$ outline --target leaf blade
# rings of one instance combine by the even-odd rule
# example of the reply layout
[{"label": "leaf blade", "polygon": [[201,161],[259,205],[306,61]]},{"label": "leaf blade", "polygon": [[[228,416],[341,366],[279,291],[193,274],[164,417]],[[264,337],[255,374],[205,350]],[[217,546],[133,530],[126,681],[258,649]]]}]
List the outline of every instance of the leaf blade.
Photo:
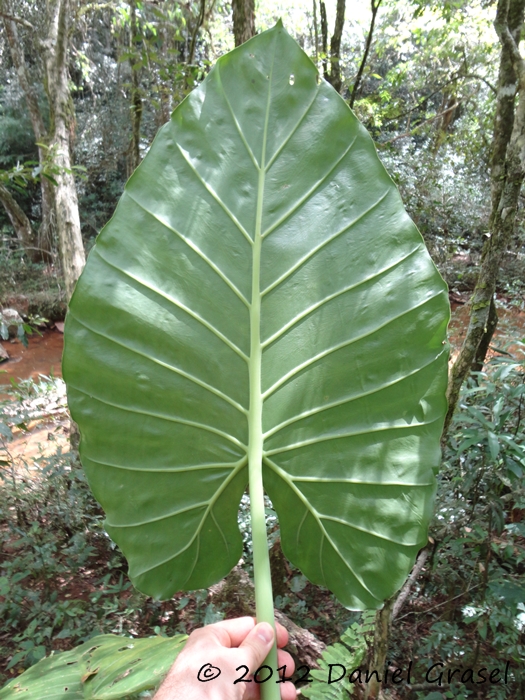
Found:
[{"label": "leaf blade", "polygon": [[179,588],[206,587],[228,572],[240,555],[240,536],[235,522],[238,503],[249,476],[252,484],[261,478],[279,514],[284,552],[314,582],[329,586],[348,607],[376,607],[400,586],[425,538],[435,487],[433,471],[439,461],[439,439],[444,415],[447,355],[445,341],[449,312],[446,288],[425,249],[420,234],[403,209],[398,192],[379,161],[370,137],[331,87],[319,81],[313,64],[279,25],[220,59],[203,84],[178,107],[129,183],[115,215],[101,235],[75,293],[68,322],[64,368],[73,412],[82,429],[81,455],[95,494],[108,513],[108,529],[125,551],[136,584],[150,594],[166,598]]}]

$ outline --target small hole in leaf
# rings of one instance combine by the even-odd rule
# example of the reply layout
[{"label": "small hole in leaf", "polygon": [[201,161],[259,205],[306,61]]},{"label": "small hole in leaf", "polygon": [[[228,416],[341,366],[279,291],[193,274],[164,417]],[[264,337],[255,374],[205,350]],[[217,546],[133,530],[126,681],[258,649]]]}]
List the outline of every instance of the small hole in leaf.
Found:
[{"label": "small hole in leaf", "polygon": [[67,665],[74,665],[78,663],[78,661],[74,660],[76,661],[70,661],[65,664]]},{"label": "small hole in leaf", "polygon": [[133,672],[133,668],[128,668],[128,669],[114,679],[114,680],[111,684],[111,686],[113,686],[121,681],[127,677]]},{"label": "small hole in leaf", "polygon": [[290,85],[294,85],[295,79],[294,74],[291,74],[289,78],[289,83]]},{"label": "small hole in leaf", "polygon": [[70,689],[67,687],[65,687],[64,690],[66,692]]},{"label": "small hole in leaf", "polygon": [[131,644],[130,645],[119,648],[118,651],[120,652],[124,651],[128,649],[133,649],[135,645]]}]

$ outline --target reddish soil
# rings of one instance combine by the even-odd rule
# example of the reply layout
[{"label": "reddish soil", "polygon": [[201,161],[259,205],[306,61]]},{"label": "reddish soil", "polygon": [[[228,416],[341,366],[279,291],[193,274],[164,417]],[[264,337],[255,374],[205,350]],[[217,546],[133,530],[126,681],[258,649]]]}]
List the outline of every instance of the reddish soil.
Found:
[{"label": "reddish soil", "polygon": [[[9,384],[11,378],[16,381],[30,378],[37,379],[40,374],[48,376],[52,375],[61,377],[61,362],[63,343],[63,334],[55,329],[43,331],[41,336],[35,333],[28,338],[28,345],[27,349],[18,339],[1,342],[11,359],[0,364],[0,386]],[[6,397],[0,395],[0,399]]]},{"label": "reddish soil", "polygon": [[[523,341],[525,337],[525,310],[506,302],[497,301],[497,311],[499,320],[489,351],[489,357],[494,355],[496,349],[511,353],[518,360],[520,356],[516,341]],[[449,325],[449,338],[451,345],[451,360],[455,359],[463,341],[468,328],[470,309],[469,301],[470,293],[463,295],[455,294],[451,301],[452,311],[451,321]],[[460,298],[464,299],[465,303],[461,304],[456,301]]]},{"label": "reddish soil", "polygon": [[37,471],[41,468],[37,460],[43,457],[49,457],[55,454],[60,447],[65,454],[69,449],[69,442],[70,420],[60,416],[58,420],[50,417],[41,421],[32,421],[27,427],[27,431],[13,430],[13,440],[4,447],[16,469],[25,466],[30,471]]}]

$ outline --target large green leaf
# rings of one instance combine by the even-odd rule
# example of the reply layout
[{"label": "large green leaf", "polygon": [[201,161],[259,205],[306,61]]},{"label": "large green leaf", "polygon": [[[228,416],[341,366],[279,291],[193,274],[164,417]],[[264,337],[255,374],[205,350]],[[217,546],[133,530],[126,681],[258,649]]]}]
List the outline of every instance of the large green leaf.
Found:
[{"label": "large green leaf", "polygon": [[138,639],[124,639],[115,635],[105,635],[94,639],[93,650],[85,661],[86,669],[84,684],[84,700],[115,700],[159,686],[187,639],[187,635],[177,635],[171,638],[157,637]]},{"label": "large green leaf", "polygon": [[51,655],[33,666],[0,690],[0,700],[15,700],[20,697],[29,700],[117,700],[158,686],[188,639],[186,635],[177,635],[171,638],[157,637],[135,639],[109,634],[97,636],[70,651]]},{"label": "large green leaf", "polygon": [[225,575],[242,555],[236,512],[248,479],[248,453],[252,480],[259,479],[262,462],[264,485],[279,515],[284,553],[315,583],[329,587],[346,606],[375,608],[401,585],[425,537],[435,489],[434,471],[440,459],[439,440],[444,416],[448,350],[444,344],[449,311],[446,289],[376,152],[370,137],[334,89],[321,79],[309,59],[279,24],[219,60],[204,82],[179,106],[128,183],[115,214],[98,239],[72,300],[66,326],[64,370],[72,413],[82,432],[81,457],[94,493],[107,513],[107,530],[127,555],[134,584],[146,593],[164,599],[180,589],[205,588]]},{"label": "large green leaf", "polygon": [[17,700],[22,697],[31,700],[83,700],[84,696],[81,679],[85,668],[81,663],[80,647],[71,651],[57,654],[41,660],[22,674],[5,685],[0,691],[0,700]]}]

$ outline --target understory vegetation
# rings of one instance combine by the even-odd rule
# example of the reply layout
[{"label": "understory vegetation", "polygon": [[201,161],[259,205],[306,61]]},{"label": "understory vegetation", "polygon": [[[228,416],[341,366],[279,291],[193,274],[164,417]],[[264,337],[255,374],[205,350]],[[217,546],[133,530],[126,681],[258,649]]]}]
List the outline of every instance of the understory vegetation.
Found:
[{"label": "understory vegetation", "polygon": [[[522,595],[525,570],[525,397],[524,344],[514,343],[512,355],[500,353],[466,386],[444,451],[435,516],[430,530],[429,555],[404,607],[394,622],[388,664],[391,671],[402,668],[405,679],[408,663],[412,662],[413,697],[434,700],[443,695],[424,681],[428,668],[441,662],[447,668],[499,668],[502,674],[509,661],[508,684],[498,683],[480,692],[475,683],[445,684],[445,698],[519,698],[525,689],[525,602]],[[191,631],[195,627],[245,612],[244,603],[234,598],[215,604],[213,594],[206,590],[180,594],[161,604],[135,591],[126,577],[126,561],[103,530],[103,514],[90,492],[75,452],[59,450],[25,465],[10,454],[11,438],[39,418],[59,409],[54,418],[65,418],[64,387],[61,379],[41,378],[39,383],[24,381],[12,390],[12,400],[4,402],[0,427],[2,442],[0,520],[1,555],[0,572],[0,679],[4,682],[51,652],[70,648],[98,634],[111,632],[135,637]],[[348,671],[364,663],[371,619],[344,609],[330,593],[310,584],[302,574],[278,557],[272,558],[277,607],[300,626],[306,628],[328,645],[337,643],[342,634]],[[267,516],[273,552],[278,549],[279,535],[276,517],[268,502]],[[240,509],[239,526],[246,533],[248,517],[246,495]],[[251,554],[248,535],[241,566],[250,574]],[[406,685],[396,694],[396,685],[386,684],[392,697],[409,697]],[[310,697],[328,697],[326,684],[319,683],[321,695]],[[342,685],[336,697],[350,697]],[[330,650],[324,652],[330,663],[336,663]]]},{"label": "understory vegetation", "polygon": [[[184,633],[222,619],[254,612],[251,587],[243,588],[253,575],[249,495],[242,496],[238,519],[244,545],[242,560],[222,587],[180,593],[161,603],[132,587],[125,558],[104,529],[104,513],[90,491],[78,455],[78,433],[68,414],[63,379],[53,376],[9,381],[1,376],[3,367],[16,377],[14,345],[31,333],[46,333],[65,318],[71,282],[61,251],[55,192],[61,178],[71,176],[68,201],[78,199],[80,250],[87,256],[102,228],[112,216],[127,181],[174,110],[205,77],[216,60],[235,45],[231,2],[223,0],[85,2],[81,0],[0,0],[0,295],[3,345],[14,361],[0,367],[0,687],[53,652],[67,651],[97,635],[111,633],[133,638]],[[372,135],[378,153],[424,239],[433,260],[448,285],[453,311],[449,337],[455,361],[474,311],[471,299],[495,234],[496,196],[521,92],[503,81],[504,49],[493,24],[497,9],[513,7],[523,30],[524,0],[376,0],[352,3],[341,0],[260,0],[255,7],[255,23],[243,40],[274,25],[279,18],[326,79],[335,88]],[[500,318],[477,372],[469,372],[444,442],[435,509],[427,544],[416,561],[416,574],[402,590],[403,605],[395,610],[389,635],[384,700],[522,700],[525,695],[525,212],[522,189],[514,211],[514,226],[494,267],[494,305]],[[297,684],[311,700],[363,700],[374,644],[375,612],[350,612],[327,590],[314,585],[284,558],[277,516],[269,499],[265,504],[275,609],[327,646],[309,685]],[[66,109],[53,110],[45,66],[49,64],[51,9],[62,5],[69,21],[63,63]],[[63,115],[72,163],[58,166],[52,142],[57,113]],[[360,668],[353,679],[326,685],[329,664],[345,665],[347,673]],[[37,427],[43,434],[36,456],[25,457],[19,446]],[[6,309],[17,311],[18,340],[2,314]],[[505,92],[512,105],[504,119],[497,118]],[[487,676],[498,668],[494,681],[480,682],[479,670]],[[497,124],[509,126],[506,136],[497,137]],[[246,0],[233,0],[233,6],[250,5]]]}]

